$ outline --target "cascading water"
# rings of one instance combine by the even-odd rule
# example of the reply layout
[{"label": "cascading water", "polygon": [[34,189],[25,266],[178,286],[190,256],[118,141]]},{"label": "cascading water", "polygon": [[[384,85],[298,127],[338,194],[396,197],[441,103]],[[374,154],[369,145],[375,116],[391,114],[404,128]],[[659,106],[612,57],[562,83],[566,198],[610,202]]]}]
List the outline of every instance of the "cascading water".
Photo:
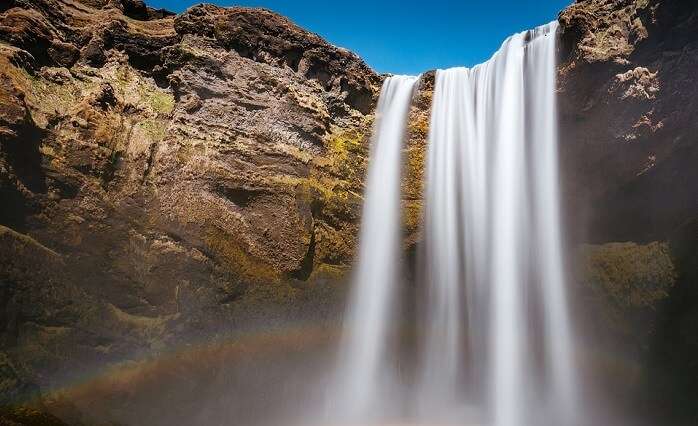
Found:
[{"label": "cascading water", "polygon": [[388,344],[391,322],[394,326],[397,276],[400,257],[400,234],[401,230],[400,197],[402,158],[401,154],[409,109],[414,87],[419,77],[390,76],[384,82],[378,104],[366,181],[357,268],[345,322],[343,339],[341,343],[337,377],[330,389],[330,407],[333,418],[345,421],[365,421],[380,416],[387,403],[394,372],[389,365]]},{"label": "cascading water", "polygon": [[510,37],[490,61],[471,69],[461,68],[437,71],[430,129],[425,204],[424,251],[427,293],[423,328],[425,332],[421,381],[417,395],[424,417],[463,415],[453,398],[464,400],[464,405],[485,406],[484,417],[495,426],[515,426],[531,424],[574,424],[575,382],[572,363],[571,336],[565,293],[559,210],[555,100],[555,23]]},{"label": "cascading water", "polygon": [[536,218],[534,243],[537,248],[536,267],[537,277],[540,283],[544,313],[545,346],[549,368],[549,385],[547,399],[555,418],[561,419],[557,424],[578,424],[577,390],[578,384],[574,372],[574,361],[571,324],[566,294],[560,204],[558,162],[558,142],[556,96],[556,37],[557,21],[533,31],[533,40],[529,45],[525,71],[528,78],[526,97],[532,105],[526,122],[530,124],[529,136],[532,147],[530,157],[532,161],[534,195],[533,208]]},{"label": "cascading water", "polygon": [[[577,425],[577,402],[570,321],[566,297],[558,187],[556,98],[555,93],[557,22],[510,37],[490,61],[472,68],[437,70],[430,123],[425,186],[422,258],[424,296],[417,300],[420,353],[413,395],[417,403],[400,417],[416,417],[420,424],[463,424],[505,426]],[[337,377],[331,389],[331,418],[365,425],[386,416],[395,398],[403,398],[408,392],[397,388],[389,348],[391,331],[395,331],[400,231],[400,155],[412,92],[418,78],[397,76],[386,79],[380,97],[368,171],[357,270],[340,351]]]}]

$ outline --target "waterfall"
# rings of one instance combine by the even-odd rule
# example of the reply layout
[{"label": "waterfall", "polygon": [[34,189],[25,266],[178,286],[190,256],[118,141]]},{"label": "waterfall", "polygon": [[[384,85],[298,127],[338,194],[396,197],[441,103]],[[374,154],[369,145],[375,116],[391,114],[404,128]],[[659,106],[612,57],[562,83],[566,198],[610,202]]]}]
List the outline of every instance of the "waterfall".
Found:
[{"label": "waterfall", "polygon": [[426,287],[422,320],[423,354],[417,396],[421,417],[462,417],[474,407],[486,407],[474,421],[503,426],[552,424],[561,425],[574,423],[575,383],[572,362],[571,336],[565,292],[558,190],[555,78],[556,22],[510,37],[490,61],[472,68],[437,70],[432,109],[426,179],[423,261]]},{"label": "waterfall", "polygon": [[400,257],[401,216],[400,212],[402,151],[407,119],[414,86],[419,77],[391,76],[385,80],[379,98],[367,172],[357,265],[345,321],[343,339],[341,343],[337,377],[330,392],[331,414],[335,420],[365,421],[380,415],[390,396],[390,387],[394,382],[394,369],[390,367],[389,345],[390,325],[395,325],[397,276]]},{"label": "waterfall", "polygon": [[[357,266],[347,314],[336,376],[331,392],[331,418],[365,425],[391,416],[427,424],[462,424],[504,426],[566,426],[579,425],[571,330],[566,294],[558,172],[556,97],[556,22],[509,37],[491,60],[472,68],[456,68],[436,71],[428,141],[424,203],[423,243],[419,251],[421,276],[416,311],[418,361],[414,376],[398,384],[391,341],[398,327],[396,315],[398,300],[406,293],[398,292],[400,237],[400,175],[402,146],[411,98],[418,77],[393,76],[385,80],[378,105],[367,178]],[[409,409],[391,411],[410,394],[416,399]]]}]

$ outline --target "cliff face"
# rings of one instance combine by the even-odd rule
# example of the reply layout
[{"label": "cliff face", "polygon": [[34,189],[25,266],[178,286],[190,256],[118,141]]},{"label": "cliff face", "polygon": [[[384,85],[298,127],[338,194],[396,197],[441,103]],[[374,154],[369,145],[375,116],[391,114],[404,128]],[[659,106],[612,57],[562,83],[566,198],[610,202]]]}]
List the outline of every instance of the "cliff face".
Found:
[{"label": "cliff face", "polygon": [[0,6],[0,212],[1,264],[0,339],[2,348],[24,365],[41,387],[72,371],[162,349],[193,334],[239,330],[248,320],[269,322],[335,315],[336,288],[353,256],[373,107],[382,80],[354,54],[331,45],[280,16],[264,10],[199,5],[178,16],[148,8],[136,1],[13,0]]},{"label": "cliff face", "polygon": [[695,4],[681,0],[603,1],[588,0],[575,3],[560,15],[563,56],[560,81],[562,129],[566,169],[574,172],[567,193],[577,198],[571,204],[578,210],[576,221],[588,229],[588,238],[594,241],[654,240],[664,238],[688,220],[695,218],[698,211],[698,168],[691,166],[698,163],[697,122],[693,118],[698,110],[698,86],[694,77],[698,59],[698,21]]},{"label": "cliff face", "polygon": [[694,76],[698,65],[698,8],[694,2],[677,0],[600,1],[590,0],[576,2],[560,15],[561,37],[560,98],[562,161],[566,177],[568,220],[575,241],[596,243],[579,248],[576,266],[579,286],[574,295],[586,306],[588,334],[595,336],[599,352],[613,353],[623,363],[595,359],[607,376],[626,377],[613,383],[611,393],[637,395],[638,389],[645,389],[643,407],[658,411],[661,424],[695,423],[695,384],[682,378],[698,374],[694,362],[698,349],[692,335],[698,313],[694,256],[698,251],[698,235],[695,224],[698,219],[698,123],[694,118],[698,112],[698,84]]},{"label": "cliff face", "polygon": [[[87,369],[166,350],[196,335],[201,338],[235,333],[261,320],[268,326],[298,320],[324,320],[337,314],[356,240],[370,130],[381,79],[354,54],[331,45],[280,16],[266,10],[199,5],[178,16],[149,8],[138,0],[9,0],[0,5],[0,388],[5,389],[0,404],[20,399]],[[559,85],[564,186],[574,243],[581,243],[575,268],[580,283],[574,296],[592,308],[590,330],[609,329],[607,338],[663,378],[672,357],[660,348],[679,340],[686,353],[698,353],[695,343],[685,337],[698,305],[694,287],[695,219],[698,215],[698,103],[694,70],[698,68],[698,16],[696,6],[681,0],[585,0],[574,4],[560,14],[561,60]],[[411,110],[404,179],[405,246],[410,254],[419,240],[423,171],[433,74],[426,74]],[[685,367],[689,358],[672,364]]]}]

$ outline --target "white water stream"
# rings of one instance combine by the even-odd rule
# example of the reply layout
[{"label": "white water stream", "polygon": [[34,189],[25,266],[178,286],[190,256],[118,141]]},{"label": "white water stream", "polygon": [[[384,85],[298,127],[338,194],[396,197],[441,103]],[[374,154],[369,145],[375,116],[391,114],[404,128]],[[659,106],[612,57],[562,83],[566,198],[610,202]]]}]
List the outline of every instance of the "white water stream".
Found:
[{"label": "white water stream", "polygon": [[448,414],[448,408],[462,404],[480,407],[478,421],[504,426],[552,424],[574,424],[576,398],[571,331],[566,296],[560,225],[557,153],[555,23],[510,37],[490,61],[470,69],[458,68],[437,71],[430,130],[425,203],[425,256],[427,296],[426,303],[423,375],[418,397],[425,418]]},{"label": "white water stream", "polygon": [[419,341],[414,386],[397,391],[389,332],[395,328],[399,279],[400,203],[401,149],[415,77],[390,77],[385,82],[379,103],[367,180],[357,270],[343,337],[332,416],[362,424],[381,418],[396,401],[410,394],[415,398],[404,416],[421,424],[481,424],[497,426],[577,425],[577,381],[575,377],[571,330],[565,286],[565,272],[560,214],[555,83],[556,73],[556,22],[510,37],[492,59],[471,69],[459,68],[437,71],[430,124],[425,186],[421,292],[417,302]]},{"label": "white water stream", "polygon": [[400,200],[402,149],[409,109],[417,77],[391,76],[385,80],[378,103],[365,189],[358,259],[350,301],[345,319],[344,334],[340,347],[338,374],[330,389],[330,408],[332,416],[347,421],[363,422],[382,416],[384,409],[392,405],[391,387],[395,384],[394,369],[390,364],[389,347],[389,333],[397,326],[393,321],[396,308],[396,290],[400,260],[401,219]]}]

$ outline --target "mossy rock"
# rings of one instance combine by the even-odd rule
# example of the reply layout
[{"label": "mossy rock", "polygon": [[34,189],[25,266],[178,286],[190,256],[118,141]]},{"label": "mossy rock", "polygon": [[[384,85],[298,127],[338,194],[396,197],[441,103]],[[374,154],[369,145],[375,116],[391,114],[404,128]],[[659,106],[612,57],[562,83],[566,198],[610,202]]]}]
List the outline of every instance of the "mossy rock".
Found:
[{"label": "mossy rock", "polygon": [[7,426],[66,426],[68,425],[58,418],[50,414],[37,409],[26,406],[6,406],[4,407],[0,407],[0,425]]},{"label": "mossy rock", "polygon": [[654,308],[659,301],[666,298],[670,289],[674,284],[676,275],[668,244],[663,242],[653,242],[646,245],[641,245],[629,243],[611,243],[599,246],[587,245],[582,250],[585,269],[584,273],[585,281],[596,290],[605,293],[614,304],[621,308]]},{"label": "mossy rock", "polygon": [[677,275],[668,244],[664,242],[654,242],[642,245],[630,242],[598,245],[585,245],[581,247],[578,258],[579,272],[578,279],[582,285],[580,289],[585,296],[583,305],[592,310],[591,321],[604,332],[605,337],[615,344],[625,342],[634,351],[639,349],[643,352],[647,349],[657,325],[657,312],[660,306],[669,296],[671,290],[676,282]]},{"label": "mossy rock", "polygon": [[333,133],[328,136],[325,143],[326,151],[322,157],[314,159],[314,164],[339,179],[354,183],[362,182],[369,150],[368,135],[362,128],[351,128],[349,129],[335,129]]},{"label": "mossy rock", "polygon": [[20,365],[11,359],[7,354],[0,352],[0,406],[14,404],[33,399],[38,395],[38,387],[28,381],[28,372]]},{"label": "mossy rock", "polygon": [[241,243],[231,236],[220,230],[210,230],[205,240],[208,247],[225,262],[222,262],[237,276],[246,281],[255,283],[270,282],[278,282],[280,279],[280,273],[271,266],[256,258],[250,254],[242,247]]}]

